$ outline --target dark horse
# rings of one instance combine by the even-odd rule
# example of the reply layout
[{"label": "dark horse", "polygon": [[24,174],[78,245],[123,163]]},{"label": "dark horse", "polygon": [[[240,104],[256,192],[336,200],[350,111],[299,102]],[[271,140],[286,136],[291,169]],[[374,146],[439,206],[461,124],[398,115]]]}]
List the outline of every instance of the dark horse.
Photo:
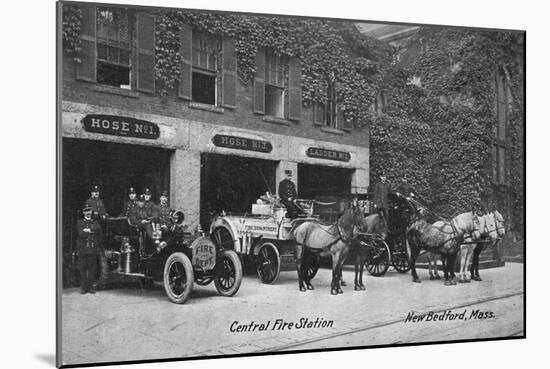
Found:
[{"label": "dark horse", "polygon": [[[363,241],[359,239],[353,239],[350,254],[350,259],[354,260],[355,269],[354,290],[359,291],[366,289],[363,283],[363,274],[365,262],[368,256],[372,254],[372,249],[368,246],[363,244]],[[377,237],[383,241],[387,237],[388,228],[386,219],[382,216],[378,214],[371,214],[365,218],[366,228],[360,231],[367,233],[363,236],[370,238],[373,243]]]},{"label": "dark horse", "polygon": [[407,242],[407,251],[409,256],[411,268],[411,272],[414,282],[421,283],[416,271],[415,264],[416,260],[419,255],[421,250],[425,250],[429,252],[440,254],[445,261],[444,263],[445,285],[456,285],[454,268],[456,257],[464,238],[468,236],[475,240],[480,238],[480,224],[477,216],[473,211],[460,214],[454,218],[450,222],[442,221],[438,221],[432,225],[423,219],[417,220],[408,227],[406,240]]},{"label": "dark horse", "polygon": [[304,278],[305,275],[302,264],[305,250],[310,251],[317,259],[321,256],[330,255],[332,258],[332,271],[331,294],[335,295],[343,292],[340,286],[342,266],[346,258],[350,248],[350,244],[354,234],[354,227],[365,229],[366,224],[361,207],[357,203],[357,201],[353,201],[352,205],[342,214],[334,225],[323,225],[315,221],[307,221],[299,225],[293,232],[296,240],[296,266],[298,274],[299,284],[300,291],[306,291],[304,280],[308,290],[313,290],[310,279]]}]

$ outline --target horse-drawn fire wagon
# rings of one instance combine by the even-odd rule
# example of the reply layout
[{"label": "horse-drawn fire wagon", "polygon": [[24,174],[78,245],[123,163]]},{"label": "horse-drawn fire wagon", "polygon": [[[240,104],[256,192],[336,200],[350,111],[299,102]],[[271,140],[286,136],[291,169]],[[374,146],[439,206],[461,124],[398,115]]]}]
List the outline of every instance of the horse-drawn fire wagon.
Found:
[{"label": "horse-drawn fire wagon", "polygon": [[109,270],[109,280],[118,280],[126,278],[138,279],[145,284],[153,282],[162,283],[167,296],[174,303],[183,304],[190,296],[194,283],[201,285],[207,285],[213,281],[219,294],[223,296],[233,296],[239,289],[242,279],[242,268],[240,260],[235,251],[223,248],[218,244],[214,244],[210,238],[201,233],[193,233],[182,232],[176,240],[169,230],[161,230],[158,224],[152,223],[152,240],[146,241],[146,232],[140,230],[137,240],[130,238],[131,230],[126,217],[105,219],[105,251],[107,258]]},{"label": "horse-drawn fire wagon", "polygon": [[[296,205],[303,209],[303,214],[297,218],[291,219],[285,217],[286,209],[274,198],[267,194],[266,202],[252,204],[251,213],[241,214],[233,214],[223,212],[213,219],[210,228],[210,235],[212,240],[218,247],[234,250],[244,258],[253,262],[260,280],[264,283],[269,284],[277,280],[281,271],[290,270],[295,270],[295,244],[292,232],[300,223],[313,220],[319,221],[318,217],[313,215],[314,200],[296,200]],[[306,258],[306,275],[311,278],[315,276],[319,266],[316,258]]]}]

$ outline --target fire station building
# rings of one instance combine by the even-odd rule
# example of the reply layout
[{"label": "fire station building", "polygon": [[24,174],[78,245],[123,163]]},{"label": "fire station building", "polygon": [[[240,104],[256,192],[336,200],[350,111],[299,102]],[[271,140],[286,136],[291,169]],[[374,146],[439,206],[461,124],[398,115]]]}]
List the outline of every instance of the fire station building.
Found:
[{"label": "fire station building", "polygon": [[275,194],[286,170],[292,170],[299,196],[305,198],[366,193],[369,180],[369,128],[356,128],[344,119],[336,102],[307,108],[302,104],[300,59],[277,56],[267,49],[260,49],[256,55],[254,80],[245,86],[238,79],[234,40],[214,36],[183,26],[180,31],[182,61],[182,76],[177,88],[162,99],[157,92],[155,76],[155,23],[153,15],[142,9],[97,6],[81,4],[81,50],[78,56],[64,52],[62,56],[62,106],[59,122],[60,143],[62,147],[62,202],[63,222],[68,225],[81,208],[92,185],[99,184],[108,214],[118,216],[131,186],[141,193],[146,188],[150,188],[157,203],[161,191],[168,190],[171,208],[184,211],[186,223],[195,228],[200,221],[205,228],[213,211],[247,212],[259,196],[268,191]]}]

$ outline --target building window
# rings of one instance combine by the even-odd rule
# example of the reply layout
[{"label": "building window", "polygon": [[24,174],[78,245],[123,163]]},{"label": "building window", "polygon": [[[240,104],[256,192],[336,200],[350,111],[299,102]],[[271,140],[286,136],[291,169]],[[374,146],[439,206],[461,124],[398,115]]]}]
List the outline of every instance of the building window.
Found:
[{"label": "building window", "polygon": [[107,8],[97,7],[96,17],[97,69],[97,82],[100,83],[127,89],[131,89],[131,41],[130,18],[127,9],[117,8]]},{"label": "building window", "polygon": [[266,52],[265,85],[265,114],[274,117],[285,118],[286,83],[288,70],[288,64],[284,57],[278,56],[271,52]]},{"label": "building window", "polygon": [[192,101],[212,105],[218,105],[220,100],[221,86],[221,78],[219,78],[219,73],[222,48],[221,47],[221,39],[208,35],[194,32],[192,40]]}]

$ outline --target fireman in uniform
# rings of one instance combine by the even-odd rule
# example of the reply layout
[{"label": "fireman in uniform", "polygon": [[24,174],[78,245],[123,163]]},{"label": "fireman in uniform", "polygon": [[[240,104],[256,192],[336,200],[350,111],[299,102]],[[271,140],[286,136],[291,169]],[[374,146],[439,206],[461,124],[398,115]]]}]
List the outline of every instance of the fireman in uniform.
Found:
[{"label": "fireman in uniform", "polygon": [[287,209],[286,217],[291,219],[296,218],[301,211],[294,202],[297,196],[296,186],[292,180],[292,170],[285,170],[286,178],[282,180],[279,184],[278,193],[282,203]]},{"label": "fireman in uniform", "polygon": [[136,188],[130,187],[128,193],[129,198],[125,203],[122,209],[120,216],[122,217],[126,217],[130,226],[129,236],[130,238],[130,242],[133,246],[137,246],[139,239],[139,232],[140,220],[137,197],[135,189]]},{"label": "fireman in uniform", "polygon": [[168,195],[167,191],[162,191],[160,198],[160,203],[158,206],[158,222],[160,226],[162,231],[169,230],[173,224],[172,219],[170,216],[173,211],[170,207],[168,203]]},{"label": "fireman in uniform", "polygon": [[[105,226],[105,220],[108,216],[107,212],[106,212],[103,200],[99,197],[100,195],[100,190],[99,186],[95,185],[90,189],[90,197],[85,201],[84,206],[90,206],[92,210],[92,218],[98,221],[103,230]],[[107,278],[108,270],[108,265],[106,256],[104,250],[100,249],[98,253],[100,269],[100,285],[104,283]]]},{"label": "fireman in uniform", "polygon": [[90,197],[85,201],[85,205],[89,205],[92,209],[92,217],[97,220],[105,220],[108,216],[107,212],[106,212],[103,200],[99,197],[100,195],[100,189],[98,185],[94,185],[90,191]]},{"label": "fireman in uniform", "polygon": [[380,174],[380,182],[377,183],[374,189],[374,204],[379,214],[385,217],[386,221],[389,221],[388,197],[391,190],[391,184],[387,180],[385,173]]},{"label": "fireman in uniform", "polygon": [[185,242],[184,237],[187,232],[188,234],[187,225],[183,223],[185,218],[183,212],[179,211],[172,211],[170,215],[172,219],[172,225],[170,228],[170,232],[169,236],[167,240],[168,245],[181,245]]},{"label": "fireman in uniform", "polygon": [[93,283],[97,270],[98,256],[99,252],[103,247],[103,234],[100,226],[98,222],[92,218],[92,207],[86,204],[83,209],[84,218],[77,221],[77,247],[79,258],[79,265],[81,290],[81,294],[90,293],[94,294]]}]

